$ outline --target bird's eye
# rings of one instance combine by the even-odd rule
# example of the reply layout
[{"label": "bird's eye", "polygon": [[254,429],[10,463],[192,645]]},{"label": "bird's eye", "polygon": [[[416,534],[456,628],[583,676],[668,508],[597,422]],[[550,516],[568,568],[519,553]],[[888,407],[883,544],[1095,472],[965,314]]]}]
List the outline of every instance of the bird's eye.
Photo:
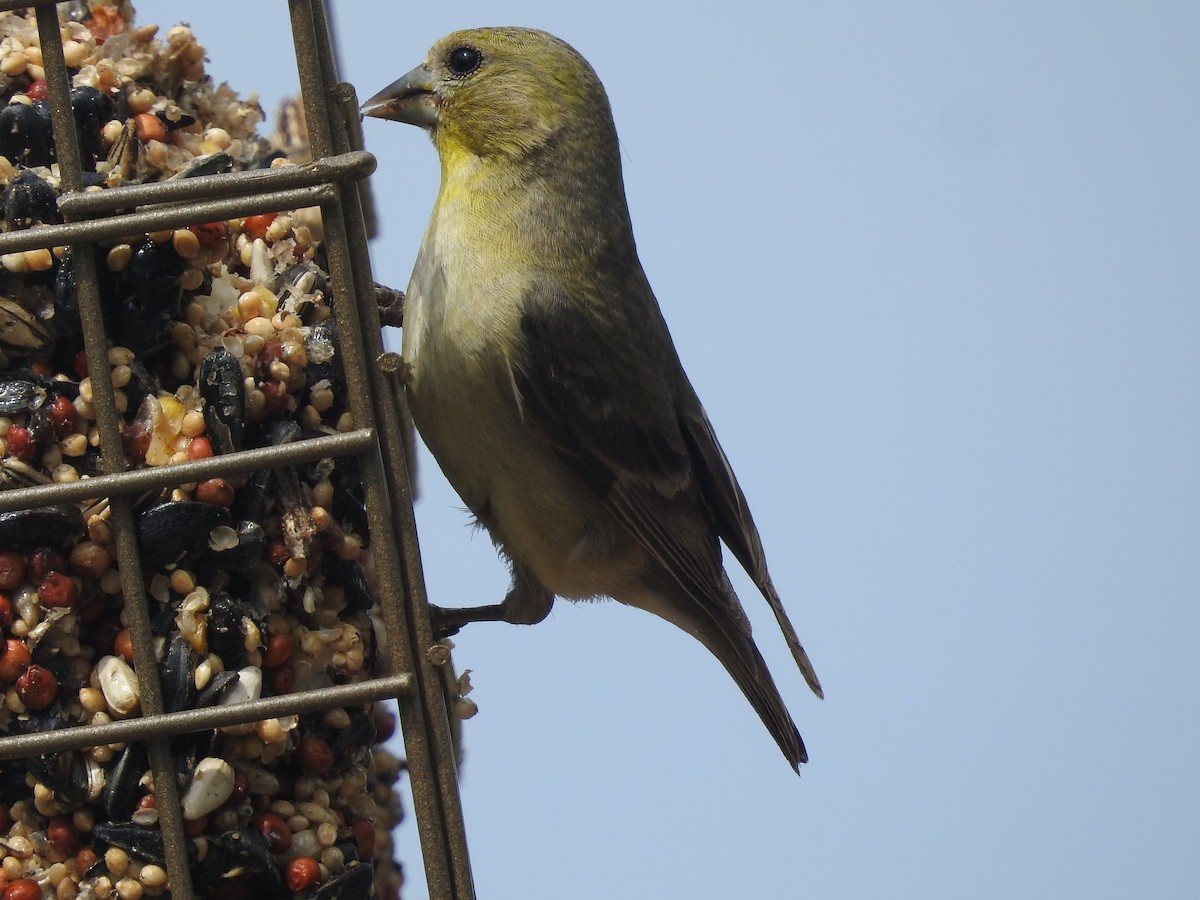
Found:
[{"label": "bird's eye", "polygon": [[464,77],[475,71],[482,62],[482,55],[475,47],[465,46],[460,46],[451,51],[447,63],[450,72],[456,76]]}]

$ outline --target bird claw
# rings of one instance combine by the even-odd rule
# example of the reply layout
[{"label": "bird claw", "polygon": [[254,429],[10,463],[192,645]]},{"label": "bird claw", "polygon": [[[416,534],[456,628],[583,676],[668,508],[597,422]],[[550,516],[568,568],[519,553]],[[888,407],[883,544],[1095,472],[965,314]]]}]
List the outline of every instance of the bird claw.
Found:
[{"label": "bird claw", "polygon": [[403,312],[405,297],[404,292],[375,282],[374,287],[381,325],[393,327],[401,327],[403,322]]},{"label": "bird claw", "polygon": [[433,604],[429,604],[429,613],[434,640],[440,640],[457,634],[461,629],[463,622],[459,621],[455,615],[457,610],[443,608]]},{"label": "bird claw", "polygon": [[505,604],[495,604],[482,606],[461,608],[445,608],[432,604],[428,604],[434,639],[439,639],[457,634],[463,626],[471,622],[488,621],[506,621],[505,613],[508,608]]}]

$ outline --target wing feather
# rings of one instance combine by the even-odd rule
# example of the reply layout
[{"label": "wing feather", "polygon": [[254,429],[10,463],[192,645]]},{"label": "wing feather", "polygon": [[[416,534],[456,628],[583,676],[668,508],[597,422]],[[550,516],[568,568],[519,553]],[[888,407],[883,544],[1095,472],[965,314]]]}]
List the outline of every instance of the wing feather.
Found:
[{"label": "wing feather", "polygon": [[810,687],[819,697],[823,697],[823,689],[768,573],[761,538],[751,516],[747,502],[707,416],[697,402],[694,412],[683,417],[685,435],[699,483],[715,514],[715,523],[720,537],[750,576],[769,604],[795,660]]},{"label": "wing feather", "polygon": [[[538,431],[580,473],[597,498],[700,606],[708,618],[721,630],[734,626],[747,636],[750,626],[735,595],[725,590],[718,538],[726,544],[766,598],[796,662],[813,691],[823,697],[821,685],[767,571],[762,542],[732,468],[671,347],[654,345],[651,329],[603,329],[587,314],[587,306],[568,302],[557,286],[543,279],[529,295],[521,320],[521,356],[512,362],[512,378],[527,425]],[[667,392],[660,381],[648,382],[642,374],[649,365],[667,373]],[[614,346],[605,336],[616,333],[642,343],[638,346]]]},{"label": "wing feather", "polygon": [[[734,594],[725,590],[717,524],[702,483],[696,479],[696,456],[681,419],[677,397],[662,390],[662,382],[648,383],[642,374],[647,362],[673,367],[667,371],[671,389],[681,383],[692,396],[672,347],[615,347],[605,342],[606,331],[592,323],[580,306],[542,295],[530,301],[521,319],[522,338],[520,358],[513,362],[513,377],[526,423],[540,433],[587,483],[594,495],[701,608],[704,617],[722,631],[733,626],[745,637],[750,627]],[[620,366],[622,358],[641,363]]]}]

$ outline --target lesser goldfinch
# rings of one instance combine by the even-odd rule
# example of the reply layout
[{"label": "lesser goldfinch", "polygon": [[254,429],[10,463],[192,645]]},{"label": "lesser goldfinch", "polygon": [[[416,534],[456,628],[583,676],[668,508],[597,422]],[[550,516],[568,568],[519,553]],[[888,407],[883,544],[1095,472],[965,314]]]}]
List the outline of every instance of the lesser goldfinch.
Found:
[{"label": "lesser goldfinch", "polygon": [[636,252],[622,178],[618,142],[607,95],[591,66],[566,43],[544,32],[518,28],[487,28],[454,32],[435,43],[424,62],[363,104],[367,115],[418,125],[430,132],[441,162],[441,184],[404,302],[402,353],[410,368],[408,394],[416,426],[448,480],[511,563],[513,584],[501,605],[438,611],[440,625],[448,630],[481,619],[533,624],[547,616],[555,596],[576,600],[607,596],[658,615],[696,637],[721,661],[756,710],[794,769],[807,760],[806,748],[751,636],[748,620],[722,565],[722,540],[767,599],[809,687],[820,697],[823,691],[767,572],[763,547],[741,489],[683,369]]}]

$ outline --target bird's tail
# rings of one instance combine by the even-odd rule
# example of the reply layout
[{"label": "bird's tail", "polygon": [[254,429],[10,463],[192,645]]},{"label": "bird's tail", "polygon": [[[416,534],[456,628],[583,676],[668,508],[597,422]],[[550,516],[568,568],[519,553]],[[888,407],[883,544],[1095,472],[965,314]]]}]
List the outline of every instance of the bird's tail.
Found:
[{"label": "bird's tail", "polygon": [[756,581],[774,614],[795,661],[809,687],[818,698],[824,699],[824,692],[813,666],[800,640],[766,571],[764,566],[760,576],[756,576]]},{"label": "bird's tail", "polygon": [[764,660],[749,634],[732,634],[727,630],[705,629],[704,633],[692,632],[723,665],[747,698],[778,745],[791,766],[798,771],[799,765],[808,761],[808,755],[800,734],[775,684]]},{"label": "bird's tail", "polygon": [[656,614],[691,634],[707,647],[724,666],[758,714],[793,769],[808,761],[808,755],[798,730],[751,635],[749,622],[726,575],[723,571],[719,580],[703,602],[699,600],[657,573],[646,578],[647,587],[656,583],[658,590],[652,589],[635,597],[628,596],[617,599]]}]

